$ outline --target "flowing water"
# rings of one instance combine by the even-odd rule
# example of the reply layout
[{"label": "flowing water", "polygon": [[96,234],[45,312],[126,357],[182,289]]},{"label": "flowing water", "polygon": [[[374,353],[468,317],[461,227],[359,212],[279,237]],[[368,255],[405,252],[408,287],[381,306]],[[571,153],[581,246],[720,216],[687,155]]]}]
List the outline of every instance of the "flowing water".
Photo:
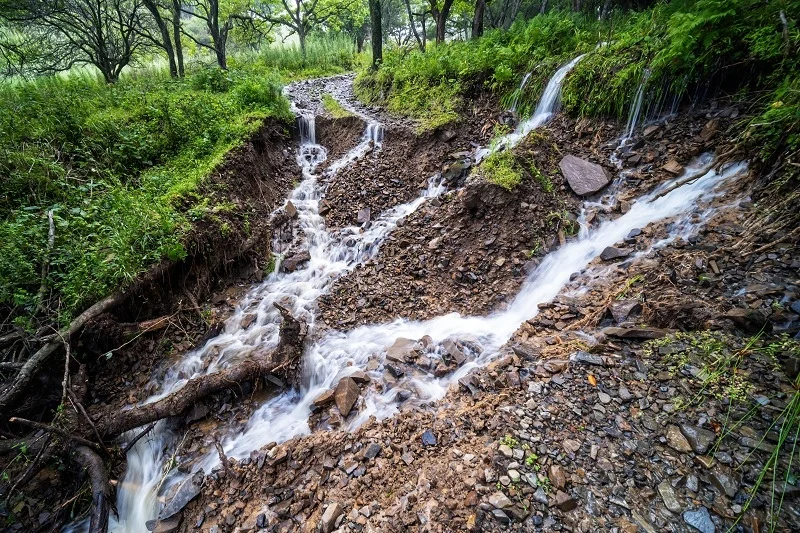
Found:
[{"label": "flowing water", "polygon": [[639,119],[644,98],[645,89],[650,76],[650,70],[645,68],[642,79],[636,93],[633,104],[630,111],[625,133],[622,141],[623,143],[632,137],[636,129]]},{"label": "flowing water", "polygon": [[[699,204],[712,198],[716,187],[744,171],[744,164],[730,165],[720,172],[711,169],[710,157],[688,167],[673,191],[664,186],[637,200],[626,214],[593,228],[583,227],[577,239],[548,255],[526,280],[513,302],[504,310],[485,317],[450,314],[425,321],[398,320],[385,324],[363,326],[348,332],[329,332],[308,346],[303,357],[302,386],[281,393],[264,403],[252,416],[243,430],[230,432],[222,444],[227,457],[243,458],[270,442],[279,442],[311,432],[307,421],[313,400],[351,372],[366,369],[371,358],[378,362],[372,373],[376,380],[382,376],[385,351],[397,338],[419,339],[427,334],[433,341],[427,357],[442,358],[441,341],[457,337],[467,348],[469,361],[451,375],[439,379],[426,372],[411,373],[385,392],[366,391],[362,409],[348,427],[356,427],[372,415],[382,418],[393,415],[404,402],[428,402],[443,397],[450,385],[473,369],[490,363],[522,322],[538,314],[538,304],[552,300],[569,282],[571,274],[582,270],[607,247],[623,240],[630,231],[664,219],[675,219],[675,234],[687,234],[707,211]],[[315,142],[314,117],[297,112],[301,139],[297,160],[304,178],[288,198],[298,210],[296,229],[311,257],[306,266],[289,274],[277,270],[245,296],[220,335],[188,354],[164,375],[153,380],[154,393],[145,403],[153,402],[183,387],[189,379],[219,370],[275,347],[279,340],[280,315],[272,304],[279,301],[308,322],[313,335],[316,303],[336,278],[376,255],[381,243],[398,223],[430,198],[445,192],[438,175],[429,178],[428,187],[418,199],[387,211],[366,228],[349,227],[335,232],[328,231],[317,209],[325,184],[319,178],[336,172],[379,146],[383,138],[381,125],[370,123],[360,144],[328,167],[321,177],[318,168],[327,158],[327,150]],[[176,469],[165,475],[180,438],[166,420],[159,422],[148,437],[139,441],[127,455],[128,469],[117,490],[119,518],[112,518],[111,531],[146,532],[145,522],[154,519],[160,510],[157,496],[188,477]],[[557,109],[560,85],[569,70],[584,56],[580,56],[557,71],[546,90],[534,116],[506,143],[516,143],[533,128],[544,123]],[[216,451],[195,462],[192,470],[208,472],[220,463]],[[612,193],[586,207],[602,206],[614,201]],[[241,327],[245,317],[256,316],[249,328]],[[72,530],[86,529],[86,523],[73,526]]]},{"label": "flowing water", "polygon": [[528,83],[531,77],[532,73],[528,71],[523,77],[519,87],[515,94],[513,102],[510,111],[516,113],[517,109],[518,102],[522,92]]},{"label": "flowing water", "polygon": [[530,132],[548,122],[560,109],[560,98],[563,82],[567,75],[586,54],[581,54],[558,69],[546,86],[538,105],[532,116],[519,124],[513,132],[499,138],[492,143],[490,147],[478,149],[475,158],[478,163],[489,155],[500,150],[512,148],[521,142]]}]

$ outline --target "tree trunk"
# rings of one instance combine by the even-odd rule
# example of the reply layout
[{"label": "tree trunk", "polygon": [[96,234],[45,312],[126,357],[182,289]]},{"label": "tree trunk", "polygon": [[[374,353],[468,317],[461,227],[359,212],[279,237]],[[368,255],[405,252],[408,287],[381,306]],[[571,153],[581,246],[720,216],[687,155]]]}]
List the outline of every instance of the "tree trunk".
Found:
[{"label": "tree trunk", "polygon": [[609,17],[612,10],[612,4],[613,4],[612,0],[605,0],[605,1],[601,9],[600,16],[600,20],[605,20]]},{"label": "tree trunk", "polygon": [[172,18],[174,41],[175,52],[178,74],[181,78],[185,76],[183,51],[181,39],[181,4],[180,0],[173,0],[172,9]]},{"label": "tree trunk", "polygon": [[483,35],[484,27],[484,18],[486,7],[486,0],[476,0],[474,15],[472,25],[472,33],[471,37],[474,39],[481,37]]},{"label": "tree trunk", "polygon": [[415,25],[412,10],[410,4],[410,0],[405,0],[405,4],[407,11],[408,19],[414,36],[416,40],[421,51],[424,52],[425,50],[425,45],[418,32]]},{"label": "tree trunk", "polygon": [[547,8],[548,2],[548,0],[542,0],[541,4],[540,5],[539,13],[540,15],[545,13]]},{"label": "tree trunk", "polygon": [[431,12],[435,20],[436,26],[436,42],[441,43],[445,41],[446,33],[446,26],[453,0],[444,0],[441,10],[438,7],[437,0],[430,0],[431,4]]},{"label": "tree trunk", "polygon": [[90,517],[89,533],[104,533],[108,530],[109,512],[109,504],[111,500],[111,492],[109,480],[105,464],[98,454],[88,447],[81,445],[76,447],[74,454],[75,460],[86,469],[90,480],[92,496],[92,509]]},{"label": "tree trunk", "polygon": [[305,29],[302,25],[299,25],[297,32],[301,50],[302,56],[304,63],[307,57],[306,45],[306,41],[307,37]]},{"label": "tree trunk", "polygon": [[172,45],[172,41],[168,27],[160,13],[158,7],[153,0],[143,0],[146,7],[151,14],[158,28],[161,35],[161,47],[165,50],[169,64],[170,75],[174,78],[178,76],[177,66],[174,53],[174,49]]},{"label": "tree trunk", "polygon": [[380,0],[369,0],[371,31],[371,39],[373,59],[372,62],[372,68],[375,70],[382,61],[382,44],[383,36],[381,14],[381,5]]}]

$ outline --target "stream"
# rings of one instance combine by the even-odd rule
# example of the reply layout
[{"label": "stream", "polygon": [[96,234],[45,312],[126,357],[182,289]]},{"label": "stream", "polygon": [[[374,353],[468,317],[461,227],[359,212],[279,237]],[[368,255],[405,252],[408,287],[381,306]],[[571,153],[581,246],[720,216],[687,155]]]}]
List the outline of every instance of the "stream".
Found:
[{"label": "stream", "polygon": [[[713,168],[713,157],[701,156],[678,177],[636,200],[625,214],[590,228],[582,215],[579,236],[551,253],[530,273],[514,300],[505,309],[486,316],[464,316],[454,313],[423,321],[410,321],[399,318],[390,323],[363,326],[348,332],[330,331],[315,340],[315,304],[336,279],[377,254],[382,242],[402,220],[431,198],[445,193],[439,174],[429,177],[427,189],[416,200],[391,208],[364,229],[355,227],[329,232],[318,209],[328,178],[382,145],[384,127],[369,118],[361,143],[337,160],[327,165],[327,149],[316,143],[314,115],[295,106],[301,138],[297,159],[303,179],[287,198],[297,209],[296,229],[311,257],[306,266],[290,273],[277,269],[243,298],[219,335],[186,355],[164,375],[154,379],[154,389],[159,391],[143,403],[150,403],[182,388],[191,378],[208,374],[274,348],[279,342],[280,313],[272,305],[280,301],[309,324],[311,340],[303,357],[301,387],[282,391],[256,410],[242,431],[228,433],[222,443],[226,456],[241,459],[270,442],[281,442],[310,432],[308,421],[313,401],[347,375],[365,370],[378,380],[383,374],[386,351],[399,337],[416,340],[428,335],[432,340],[425,355],[433,360],[444,357],[443,341],[454,338],[467,348],[467,362],[452,374],[440,378],[423,372],[401,376],[395,385],[380,392],[371,389],[363,393],[363,408],[342,427],[352,430],[372,416],[383,418],[394,415],[406,402],[431,402],[442,398],[453,383],[474,369],[494,360],[521,323],[537,315],[539,303],[549,302],[567,286],[573,273],[583,271],[604,249],[623,240],[631,230],[665,219],[674,219],[670,237],[654,247],[697,230],[711,212],[708,204],[721,184],[740,175],[747,169],[745,163],[727,165],[718,171]],[[158,518],[161,505],[158,498],[192,477],[172,468],[172,451],[180,445],[180,434],[164,419],[157,424],[148,438],[139,440],[127,455],[127,471],[117,487],[117,517],[111,517],[110,531],[147,532],[146,522]],[[512,148],[534,129],[546,123],[558,110],[560,88],[565,77],[583,56],[577,57],[554,73],[533,116],[489,147],[475,150],[477,162],[496,150]],[[194,471],[208,473],[220,464],[218,454],[214,450],[193,465]],[[575,284],[602,282],[603,265],[588,269]],[[607,190],[603,197],[586,202],[584,209],[611,206],[616,200]],[[86,530],[87,523],[68,526],[67,531]],[[257,315],[249,327],[242,327],[245,316]],[[412,391],[411,397],[399,397],[400,391]]]}]

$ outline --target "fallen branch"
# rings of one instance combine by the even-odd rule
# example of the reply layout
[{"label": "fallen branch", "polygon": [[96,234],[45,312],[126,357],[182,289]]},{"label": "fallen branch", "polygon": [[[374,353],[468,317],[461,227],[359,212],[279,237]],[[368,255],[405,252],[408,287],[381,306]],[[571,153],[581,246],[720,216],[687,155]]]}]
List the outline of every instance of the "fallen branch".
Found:
[{"label": "fallen branch", "polygon": [[65,342],[69,342],[71,336],[77,332],[90,320],[117,305],[124,299],[124,293],[117,293],[95,304],[81,314],[67,327],[61,330],[56,338],[48,342],[26,361],[13,382],[0,393],[0,411],[5,410],[20,397],[30,382],[41,369],[50,356]]},{"label": "fallen branch", "polygon": [[154,428],[157,422],[153,422],[129,442],[125,446],[122,451],[122,454],[126,456],[129,451],[134,447],[136,443]]},{"label": "fallen branch", "polygon": [[5,498],[9,499],[18,488],[22,487],[39,472],[39,465],[43,458],[52,436],[48,434],[43,445],[36,455],[34,459],[23,474],[17,480],[7,493]]},{"label": "fallen branch", "polygon": [[99,433],[105,438],[112,438],[125,432],[168,417],[177,416],[205,397],[221,391],[236,387],[242,382],[257,379],[270,374],[286,376],[294,367],[289,364],[299,358],[307,331],[307,325],[295,318],[287,308],[276,303],[284,319],[281,325],[281,342],[267,357],[246,360],[221,371],[191,379],[182,388],[155,402],[135,407],[126,411],[109,413],[98,425]]},{"label": "fallen branch", "polygon": [[109,504],[111,493],[108,475],[103,461],[95,451],[85,446],[77,446],[74,453],[75,460],[85,468],[89,476],[92,494],[92,507],[90,519],[89,533],[104,533],[108,530],[109,512]]},{"label": "fallen branch", "polygon": [[17,417],[13,417],[9,419],[9,423],[15,423],[24,425],[55,434],[84,446],[98,449],[99,445],[83,438],[69,433],[62,429],[57,427]]}]

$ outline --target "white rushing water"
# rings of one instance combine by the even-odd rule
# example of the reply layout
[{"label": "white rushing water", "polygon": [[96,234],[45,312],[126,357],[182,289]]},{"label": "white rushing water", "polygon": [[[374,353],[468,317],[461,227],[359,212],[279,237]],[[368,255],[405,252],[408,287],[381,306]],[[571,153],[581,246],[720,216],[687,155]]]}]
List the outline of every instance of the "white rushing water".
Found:
[{"label": "white rushing water", "polygon": [[[363,326],[348,332],[331,331],[308,347],[303,357],[302,386],[277,394],[254,413],[243,430],[227,435],[222,444],[227,456],[241,459],[270,442],[279,442],[311,432],[307,422],[313,400],[332,387],[344,376],[367,367],[372,358],[372,374],[377,380],[383,375],[385,350],[398,338],[419,339],[428,334],[436,346],[447,338],[457,338],[468,347],[469,361],[448,377],[437,378],[426,372],[409,373],[383,392],[365,391],[362,410],[347,424],[353,428],[372,416],[389,417],[400,408],[399,398],[413,403],[440,399],[452,383],[475,368],[489,363],[522,322],[538,314],[538,304],[552,300],[569,281],[571,274],[585,268],[606,247],[622,241],[630,231],[661,220],[674,218],[682,233],[703,209],[699,204],[712,197],[716,186],[744,171],[744,165],[731,165],[719,173],[711,169],[708,157],[687,168],[686,174],[673,183],[684,183],[668,192],[668,184],[637,200],[626,214],[593,228],[583,227],[577,239],[549,254],[529,276],[514,300],[505,310],[485,317],[465,317],[454,313],[421,322],[398,319],[390,323]],[[324,187],[316,168],[326,161],[327,151],[315,142],[314,117],[298,113],[301,141],[297,159],[304,178],[288,197],[298,211],[295,227],[310,257],[306,265],[291,273],[276,271],[245,296],[219,335],[190,353],[150,385],[155,392],[145,403],[153,402],[183,387],[189,379],[216,371],[271,349],[279,342],[280,315],[272,304],[280,301],[314,328],[316,302],[336,278],[376,255],[380,245],[402,218],[419,208],[429,198],[445,192],[438,175],[428,179],[428,187],[417,200],[392,208],[363,228],[352,227],[329,233],[318,210]],[[170,467],[181,437],[170,429],[168,421],[160,421],[148,437],[139,441],[127,455],[128,469],[117,489],[119,518],[112,517],[111,531],[145,533],[145,522],[156,518],[160,509],[157,496],[188,476]],[[544,123],[556,111],[561,83],[569,70],[584,56],[580,56],[557,71],[528,126],[520,126],[518,136]],[[383,139],[382,127],[370,122],[361,143],[327,168],[326,174],[334,173],[380,146]],[[192,464],[193,471],[210,472],[220,462],[215,450]],[[432,359],[442,358],[440,347],[425,354]],[[245,329],[242,324],[254,315],[252,323]],[[86,529],[86,523],[73,526],[73,530]],[[604,201],[613,202],[613,195],[607,195]]]},{"label": "white rushing water", "polygon": [[519,87],[515,94],[512,105],[510,111],[516,113],[517,109],[518,102],[523,90],[524,90],[528,83],[532,75],[532,72],[527,72],[523,77]]},{"label": "white rushing water", "polygon": [[490,147],[477,150],[475,158],[478,163],[487,156],[500,150],[512,148],[521,142],[530,132],[548,122],[560,109],[560,98],[563,81],[569,73],[586,54],[581,54],[558,69],[546,86],[538,105],[532,116],[526,120],[519,123],[513,132],[503,136],[493,141]]},{"label": "white rushing water", "polygon": [[632,137],[638,124],[645,92],[646,86],[650,76],[650,70],[645,68],[642,79],[637,89],[629,115],[624,136],[622,140],[623,143]]}]

